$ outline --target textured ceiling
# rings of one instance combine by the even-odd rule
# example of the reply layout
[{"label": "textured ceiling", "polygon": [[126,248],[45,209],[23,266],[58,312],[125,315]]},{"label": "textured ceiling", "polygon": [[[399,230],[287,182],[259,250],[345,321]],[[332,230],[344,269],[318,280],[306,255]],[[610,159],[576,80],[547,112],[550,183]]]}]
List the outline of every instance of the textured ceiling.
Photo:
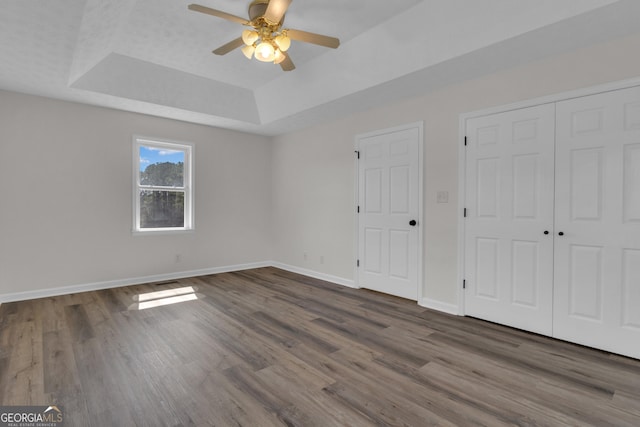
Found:
[{"label": "textured ceiling", "polygon": [[[294,41],[289,53],[298,68],[286,74],[278,66],[247,60],[238,49],[225,56],[215,56],[210,51],[239,36],[244,27],[218,18],[187,10],[188,0],[6,0],[0,6],[0,88],[269,135],[291,131],[401,97],[415,96],[440,85],[636,31],[640,10],[640,0],[349,0],[292,0],[284,26],[339,37],[342,43],[339,49],[333,50]],[[200,4],[246,18],[249,0],[193,0]]]}]

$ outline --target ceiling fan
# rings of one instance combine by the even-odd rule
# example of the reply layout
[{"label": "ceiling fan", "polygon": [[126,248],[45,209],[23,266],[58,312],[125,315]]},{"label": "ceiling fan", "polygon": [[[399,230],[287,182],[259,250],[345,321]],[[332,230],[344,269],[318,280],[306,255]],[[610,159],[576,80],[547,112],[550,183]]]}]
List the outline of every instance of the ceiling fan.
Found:
[{"label": "ceiling fan", "polygon": [[296,68],[287,52],[292,40],[310,43],[335,49],[340,45],[339,39],[327,36],[294,29],[283,28],[285,14],[292,0],[253,0],[250,4],[248,10],[249,20],[218,10],[196,4],[190,4],[187,9],[211,15],[253,28],[244,30],[241,36],[222,46],[212,52],[218,55],[224,55],[243,45],[242,52],[249,60],[253,57],[262,62],[272,62],[280,65],[284,71],[290,71]]}]

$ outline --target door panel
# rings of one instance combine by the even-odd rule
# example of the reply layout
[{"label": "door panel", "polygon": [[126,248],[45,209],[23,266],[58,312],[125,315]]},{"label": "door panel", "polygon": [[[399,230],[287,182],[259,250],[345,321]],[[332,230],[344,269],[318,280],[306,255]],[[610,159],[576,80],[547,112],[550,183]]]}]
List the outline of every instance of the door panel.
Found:
[{"label": "door panel", "polygon": [[498,204],[500,191],[500,158],[486,158],[477,160],[476,178],[477,188],[477,217],[487,219],[498,219],[499,213],[499,208]]},{"label": "door panel", "polygon": [[511,281],[512,283],[512,303],[533,307],[537,307],[537,303],[536,271],[534,267],[538,265],[539,242],[514,241],[512,243],[513,246],[512,251],[513,256]]},{"label": "door panel", "polygon": [[476,243],[476,275],[475,287],[470,286],[471,289],[475,291],[475,297],[489,299],[494,301],[498,301],[499,295],[498,285],[499,281],[498,260],[499,244],[499,239],[481,238],[477,238]]},{"label": "door panel", "polygon": [[418,298],[418,255],[419,227],[409,225],[410,220],[419,220],[419,176],[420,130],[416,127],[362,138],[357,141],[360,153],[359,170],[359,204],[362,208],[359,218],[359,258],[363,267],[359,272],[359,286],[415,300]]},{"label": "door panel", "polygon": [[382,214],[382,170],[378,168],[366,169],[364,181],[365,195],[365,201],[363,205],[366,213],[375,214]]},{"label": "door panel", "polygon": [[407,280],[410,278],[409,265],[409,261],[411,254],[409,253],[410,239],[410,232],[406,230],[389,230],[390,239],[389,250],[389,257],[390,261],[389,266],[389,275],[392,277]]},{"label": "door panel", "polygon": [[556,231],[562,232],[563,236],[556,234],[556,246],[554,294],[554,336],[575,342],[640,358],[640,331],[638,315],[640,304],[640,232],[640,88],[630,88],[561,102],[557,103],[556,164]]},{"label": "door panel", "polygon": [[623,292],[622,325],[625,327],[640,330],[640,298],[640,271],[640,250],[635,249],[625,249],[623,252],[623,273],[622,282]]},{"label": "door panel", "polygon": [[526,155],[514,156],[513,171],[514,169],[513,207],[514,217],[519,220],[531,220],[535,219],[538,211],[539,196],[537,187],[538,183],[536,178],[540,175],[539,155]]},{"label": "door panel", "polygon": [[624,158],[623,195],[623,201],[624,219],[625,223],[640,223],[640,143],[636,144],[625,144],[623,158]]},{"label": "door panel", "polygon": [[570,178],[571,195],[570,199],[571,217],[574,222],[584,221],[601,221],[602,207],[603,166],[602,157],[603,154],[601,148],[595,149],[579,149],[571,151]]},{"label": "door panel", "polygon": [[410,213],[410,195],[409,193],[411,189],[410,176],[410,168],[407,166],[398,166],[390,168],[390,178],[391,182],[390,197],[390,214],[404,214],[406,215]]},{"label": "door panel", "polygon": [[569,283],[570,307],[569,314],[575,318],[581,318],[594,320],[598,321],[602,320],[602,296],[603,247],[592,246],[570,245],[570,256],[568,268],[570,272]]},{"label": "door panel", "polygon": [[374,228],[368,227],[364,229],[364,271],[369,274],[374,274],[378,275],[382,273],[382,252],[383,238],[382,240],[383,230],[379,228]]},{"label": "door panel", "polygon": [[524,109],[467,120],[466,185],[465,204],[467,211],[465,226],[465,277],[467,288],[465,295],[465,314],[548,335],[552,334],[553,228],[554,121],[555,117],[554,104]]}]

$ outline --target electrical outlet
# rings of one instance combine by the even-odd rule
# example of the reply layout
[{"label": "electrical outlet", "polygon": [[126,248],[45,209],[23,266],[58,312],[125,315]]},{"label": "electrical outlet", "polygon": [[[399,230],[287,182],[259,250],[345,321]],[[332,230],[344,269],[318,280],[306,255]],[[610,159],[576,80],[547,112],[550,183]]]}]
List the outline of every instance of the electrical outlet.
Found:
[{"label": "electrical outlet", "polygon": [[175,263],[180,263],[182,259],[182,255],[180,254],[176,254],[175,257]]},{"label": "electrical outlet", "polygon": [[306,250],[304,253],[303,251],[303,258],[306,262],[308,258],[308,256]]},{"label": "electrical outlet", "polygon": [[320,257],[320,264],[324,264],[324,257],[322,254]]}]

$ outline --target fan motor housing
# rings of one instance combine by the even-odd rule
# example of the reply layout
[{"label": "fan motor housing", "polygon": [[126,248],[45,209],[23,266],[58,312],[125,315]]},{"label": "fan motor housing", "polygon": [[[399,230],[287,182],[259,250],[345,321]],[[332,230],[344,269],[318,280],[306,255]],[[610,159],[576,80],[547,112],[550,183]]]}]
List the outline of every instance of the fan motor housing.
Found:
[{"label": "fan motor housing", "polygon": [[266,12],[268,6],[269,0],[253,0],[250,4],[248,10],[249,19],[254,22],[258,18],[263,17]]}]

